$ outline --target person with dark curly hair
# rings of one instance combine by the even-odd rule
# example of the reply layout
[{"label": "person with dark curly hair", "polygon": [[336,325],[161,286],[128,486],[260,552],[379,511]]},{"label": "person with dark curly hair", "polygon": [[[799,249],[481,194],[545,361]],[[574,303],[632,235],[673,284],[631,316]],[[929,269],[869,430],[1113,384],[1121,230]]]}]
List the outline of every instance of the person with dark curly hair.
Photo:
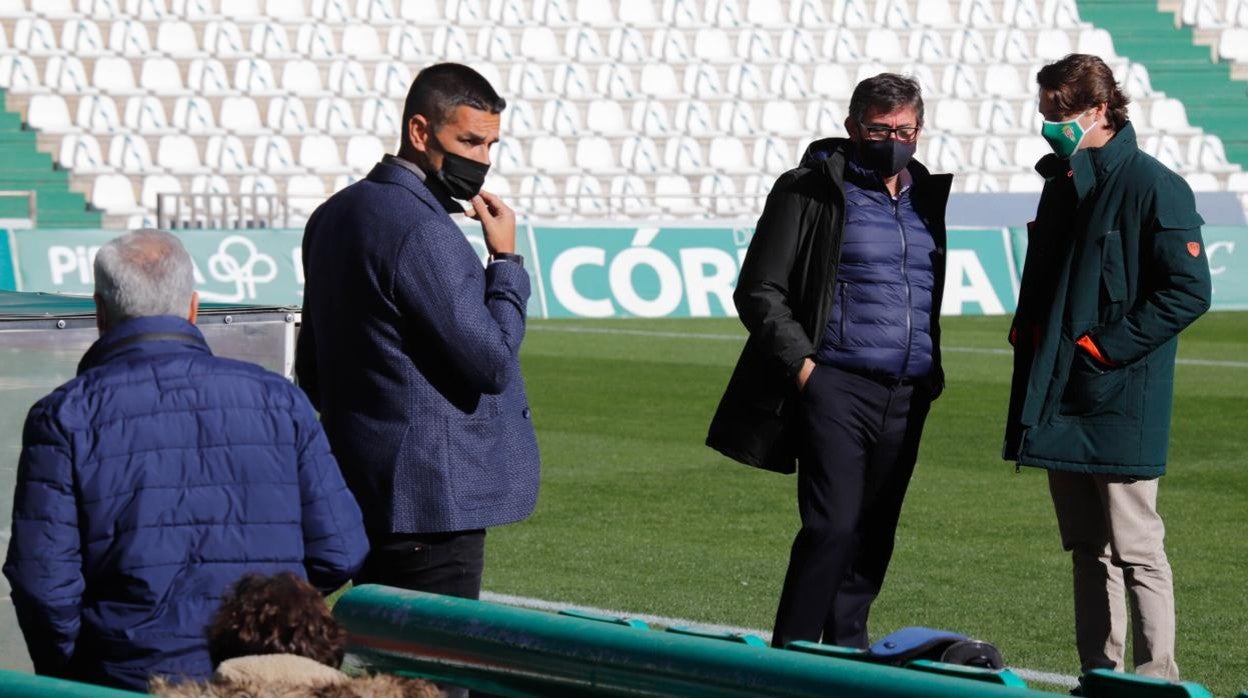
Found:
[{"label": "person with dark curly hair", "polygon": [[248,574],[239,579],[227,595],[206,629],[209,653],[216,669],[211,682],[172,684],[160,678],[152,683],[151,693],[169,698],[199,698],[248,695],[254,698],[304,696],[334,698],[356,696],[375,698],[437,698],[440,694],[433,685],[423,681],[383,675],[351,677],[341,671],[348,632],[335,620],[319,591],[295,575],[285,572],[270,576]]}]

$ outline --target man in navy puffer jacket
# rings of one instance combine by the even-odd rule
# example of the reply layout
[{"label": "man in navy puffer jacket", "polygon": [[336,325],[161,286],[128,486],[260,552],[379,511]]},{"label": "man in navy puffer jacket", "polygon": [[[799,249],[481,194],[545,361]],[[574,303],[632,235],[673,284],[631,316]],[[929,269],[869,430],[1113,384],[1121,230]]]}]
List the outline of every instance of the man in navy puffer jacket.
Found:
[{"label": "man in navy puffer jacket", "polygon": [[206,679],[213,673],[203,630],[228,587],[244,573],[292,571],[326,591],[342,585],[359,569],[368,550],[360,509],[346,487],[315,413],[300,390],[282,377],[251,364],[214,357],[194,323],[197,307],[191,259],[176,237],[159,231],[136,231],[102,246],[95,260],[97,321],[102,335],[81,360],[77,376],[37,403],[25,423],[14,504],[12,534],[4,570],[36,673],[143,691],[152,675]]}]

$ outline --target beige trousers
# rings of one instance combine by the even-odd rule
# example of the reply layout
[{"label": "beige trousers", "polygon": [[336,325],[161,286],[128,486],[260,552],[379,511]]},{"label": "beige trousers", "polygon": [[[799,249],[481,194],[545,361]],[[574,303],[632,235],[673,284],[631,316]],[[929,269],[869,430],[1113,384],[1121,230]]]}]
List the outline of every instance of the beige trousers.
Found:
[{"label": "beige trousers", "polygon": [[1100,668],[1124,671],[1128,600],[1131,613],[1133,660],[1135,673],[1177,681],[1178,669],[1174,658],[1175,636],[1175,613],[1172,573],[1163,547],[1164,525],[1156,510],[1158,479],[1132,481],[1121,477],[1049,471],[1049,484],[1064,549],[1072,553],[1076,643],[1083,671]]}]

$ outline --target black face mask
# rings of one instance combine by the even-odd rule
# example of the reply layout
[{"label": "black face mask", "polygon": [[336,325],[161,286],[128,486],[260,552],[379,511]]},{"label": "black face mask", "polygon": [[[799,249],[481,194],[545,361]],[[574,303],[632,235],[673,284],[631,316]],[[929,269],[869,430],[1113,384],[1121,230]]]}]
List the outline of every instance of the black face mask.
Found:
[{"label": "black face mask", "polygon": [[452,153],[444,151],[441,169],[432,174],[443,186],[448,194],[457,200],[470,200],[480,192],[490,167],[489,165]]},{"label": "black face mask", "polygon": [[897,175],[904,169],[913,157],[916,151],[917,142],[905,143],[892,138],[881,141],[875,141],[863,140],[861,146],[861,152],[863,163],[883,177],[889,177]]}]

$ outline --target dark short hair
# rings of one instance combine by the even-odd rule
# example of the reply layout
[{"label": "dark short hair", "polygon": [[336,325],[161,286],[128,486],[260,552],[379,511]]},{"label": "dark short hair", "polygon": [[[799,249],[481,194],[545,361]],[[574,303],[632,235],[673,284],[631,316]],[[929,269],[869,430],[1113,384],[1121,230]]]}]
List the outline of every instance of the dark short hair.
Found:
[{"label": "dark short hair", "polygon": [[304,580],[288,571],[271,576],[248,574],[240,578],[227,593],[207,629],[209,654],[214,667],[227,660],[241,656],[275,654],[292,654],[306,657],[335,668],[343,663],[347,635],[346,630],[334,619],[320,592]]},{"label": "dark short hair", "polygon": [[1048,96],[1063,114],[1081,113],[1102,103],[1106,103],[1108,116],[1116,132],[1124,127],[1128,120],[1128,100],[1115,79],[1112,70],[1100,57],[1086,54],[1069,54],[1058,61],[1045,66],[1038,71],[1036,78],[1040,90]]},{"label": "dark short hair", "polygon": [[862,80],[855,88],[849,104],[849,114],[851,119],[860,124],[868,112],[874,109],[891,112],[904,107],[911,106],[916,110],[917,124],[921,126],[924,122],[924,107],[920,85],[917,80],[910,77],[892,73],[882,73],[873,77]]},{"label": "dark short hair", "polygon": [[485,77],[471,67],[461,64],[448,62],[433,65],[425,68],[418,73],[411,84],[405,103],[403,115],[404,129],[416,113],[425,116],[435,130],[451,118],[456,108],[466,106],[493,114],[500,114],[506,107],[506,101],[498,94]]}]

